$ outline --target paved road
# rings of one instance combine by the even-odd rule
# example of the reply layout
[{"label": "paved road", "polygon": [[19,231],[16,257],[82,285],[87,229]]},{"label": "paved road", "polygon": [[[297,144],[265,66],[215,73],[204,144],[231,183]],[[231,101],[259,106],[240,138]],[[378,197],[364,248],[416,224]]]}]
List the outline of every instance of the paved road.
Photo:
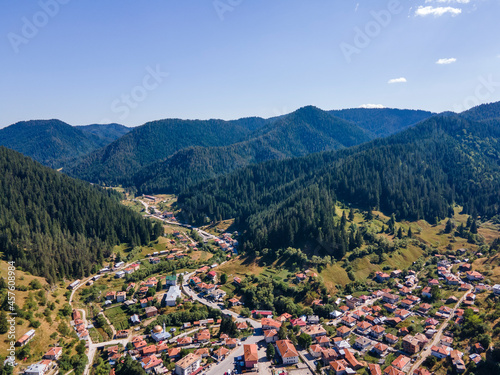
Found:
[{"label": "paved road", "polygon": [[241,346],[239,346],[235,349],[222,361],[217,364],[212,366],[206,373],[208,375],[219,375],[223,374],[229,369],[234,370],[234,359],[239,356],[242,356],[244,352],[243,344],[255,344],[264,338],[261,336],[250,336],[247,340],[243,342]]},{"label": "paved road", "polygon": [[431,347],[436,345],[440,342],[443,332],[448,325],[449,322],[453,317],[457,308],[458,308],[465,298],[465,296],[469,293],[467,290],[454,307],[451,312],[448,318],[442,323],[440,328],[436,334],[432,342],[427,347],[428,349],[418,354],[419,359],[415,362],[411,369],[409,373],[413,375],[413,371],[417,369],[425,360],[431,353]]}]

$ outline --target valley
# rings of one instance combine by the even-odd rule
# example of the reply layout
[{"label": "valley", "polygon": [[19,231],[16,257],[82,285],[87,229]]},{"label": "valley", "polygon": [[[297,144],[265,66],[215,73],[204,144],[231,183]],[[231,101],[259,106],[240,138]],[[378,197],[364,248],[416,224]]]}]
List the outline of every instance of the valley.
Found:
[{"label": "valley", "polygon": [[[451,371],[474,375],[488,374],[497,365],[500,337],[500,241],[499,200],[500,152],[496,105],[466,114],[433,114],[421,111],[377,111],[367,120],[369,110],[325,111],[308,106],[280,118],[200,121],[162,120],[126,132],[120,125],[88,128],[108,144],[66,164],[65,156],[59,159],[65,166],[59,173],[5,147],[0,148],[2,213],[0,237],[4,250],[0,275],[7,280],[7,261],[16,263],[16,348],[14,373],[51,373],[99,374],[190,373],[328,374],[332,373],[444,375]],[[0,289],[4,316],[9,306],[6,284]],[[9,346],[4,324],[0,349],[6,352]],[[204,125],[211,127],[207,137],[200,137]],[[78,174],[93,185],[69,176]]]}]

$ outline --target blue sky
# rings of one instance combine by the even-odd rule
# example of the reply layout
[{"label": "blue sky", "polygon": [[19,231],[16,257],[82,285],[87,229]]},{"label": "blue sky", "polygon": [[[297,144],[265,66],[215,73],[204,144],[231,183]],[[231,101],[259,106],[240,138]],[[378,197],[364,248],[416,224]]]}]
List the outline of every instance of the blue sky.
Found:
[{"label": "blue sky", "polygon": [[500,44],[498,23],[500,0],[358,0],[150,0],[146,2],[121,0],[93,1],[57,0],[4,2],[0,20],[0,128],[21,120],[57,118],[73,125],[112,122],[135,126],[151,120],[170,117],[230,119],[255,115],[269,117],[289,112],[306,105],[314,105],[324,109],[334,109],[370,106],[422,109],[435,111],[460,110],[480,103],[500,100]]}]

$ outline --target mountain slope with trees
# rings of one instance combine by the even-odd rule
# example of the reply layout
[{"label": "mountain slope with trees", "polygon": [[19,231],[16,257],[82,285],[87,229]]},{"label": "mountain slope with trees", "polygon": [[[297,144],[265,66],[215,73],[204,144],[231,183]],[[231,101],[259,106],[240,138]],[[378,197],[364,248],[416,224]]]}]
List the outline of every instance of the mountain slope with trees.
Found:
[{"label": "mountain slope with trees", "polygon": [[127,133],[133,129],[119,124],[113,123],[111,124],[97,124],[87,125],[75,126],[75,128],[79,129],[85,133],[90,135],[95,140],[99,147],[103,147],[111,143]]},{"label": "mountain slope with trees", "polygon": [[432,112],[417,110],[396,109],[388,108],[375,108],[371,109],[363,108],[354,108],[352,109],[333,110],[328,112],[335,116],[354,123],[368,132],[373,138],[380,137],[385,137],[394,134],[420,122],[434,115]]},{"label": "mountain slope with trees", "polygon": [[191,120],[169,119],[151,122],[136,128],[109,145],[83,158],[66,172],[72,176],[96,183],[102,182],[108,184],[128,183],[131,176],[142,168],[156,161],[165,159],[183,148],[194,146],[200,146],[207,147],[228,145],[242,140],[251,133],[254,129],[264,125],[266,120],[258,118],[248,118],[233,121],[213,120]]},{"label": "mountain slope with trees", "polygon": [[202,180],[224,174],[245,166],[271,160],[302,156],[317,152],[341,149],[362,143],[371,139],[364,130],[354,124],[335,117],[315,107],[309,106],[300,109],[288,115],[278,118],[257,130],[249,136],[247,140],[229,146],[206,148],[198,147],[181,150],[164,161],[156,162],[138,172],[132,179],[134,184],[141,193],[161,192],[166,193],[178,193],[190,185]]},{"label": "mountain slope with trees", "polygon": [[244,230],[244,250],[255,251],[270,248],[297,246],[310,242],[327,244],[335,256],[340,258],[355,242],[356,233],[349,234],[334,219],[333,205],[338,201],[349,203],[366,210],[379,209],[400,219],[436,221],[451,214],[453,203],[462,204],[466,213],[488,217],[500,214],[500,122],[472,122],[455,115],[433,117],[396,135],[337,152],[328,152],[282,161],[273,161],[245,168],[223,177],[204,182],[191,188],[179,197],[179,206],[184,219],[199,224],[211,220],[235,218],[237,225]]},{"label": "mountain slope with trees", "polygon": [[101,264],[104,258],[110,255],[113,246],[122,243],[128,243],[134,246],[148,243],[163,233],[161,224],[154,224],[120,204],[120,194],[110,190],[105,190],[71,178],[41,165],[27,157],[4,147],[0,147],[0,245],[5,259],[15,261],[17,266],[36,275],[45,276],[49,282],[54,282],[65,277],[80,278],[89,274],[96,265]]},{"label": "mountain slope with trees", "polygon": [[59,120],[35,120],[33,121],[19,122],[0,130],[0,145],[17,151],[38,161],[43,164],[54,168],[58,168],[68,161],[77,157],[85,155],[99,148],[103,142],[96,135],[86,134],[81,130]]}]

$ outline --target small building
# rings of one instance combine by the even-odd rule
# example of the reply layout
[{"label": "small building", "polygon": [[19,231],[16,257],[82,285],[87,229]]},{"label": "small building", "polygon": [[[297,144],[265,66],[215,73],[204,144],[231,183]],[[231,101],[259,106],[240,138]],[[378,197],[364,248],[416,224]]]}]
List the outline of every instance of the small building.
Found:
[{"label": "small building", "polygon": [[18,339],[15,345],[17,346],[21,346],[21,347],[25,345],[34,338],[35,334],[35,330],[33,329],[32,329]]},{"label": "small building", "polygon": [[59,358],[62,354],[62,347],[53,347],[46,353],[45,354],[43,358],[46,359],[55,361],[59,359]]},{"label": "small building", "polygon": [[298,353],[295,347],[290,340],[278,340],[276,343],[276,348],[277,346],[278,353],[282,360],[284,365],[288,365],[295,364],[299,362],[299,358]]},{"label": "small building", "polygon": [[201,361],[201,357],[193,353],[190,353],[175,363],[175,375],[189,375],[191,374],[200,368]]},{"label": "small building", "polygon": [[149,306],[145,308],[145,313],[147,318],[153,317],[157,315],[158,313],[157,308],[153,306]]},{"label": "small building", "polygon": [[162,306],[175,306],[178,298],[181,298],[181,291],[179,287],[180,286],[174,285],[176,286],[170,286],[168,292],[163,295],[162,304]]},{"label": "small building", "polygon": [[254,367],[258,362],[258,354],[257,345],[255,344],[245,344],[244,347],[244,355],[245,367],[248,368],[254,368]]}]

